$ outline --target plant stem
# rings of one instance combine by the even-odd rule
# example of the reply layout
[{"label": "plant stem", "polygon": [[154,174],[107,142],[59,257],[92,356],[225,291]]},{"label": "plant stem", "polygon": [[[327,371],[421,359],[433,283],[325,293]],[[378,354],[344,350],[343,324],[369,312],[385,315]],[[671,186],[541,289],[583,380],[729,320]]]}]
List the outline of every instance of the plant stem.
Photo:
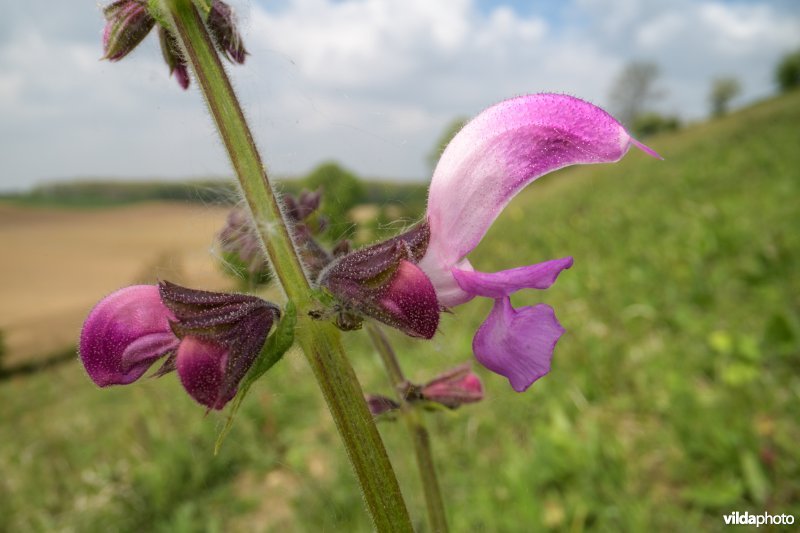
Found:
[{"label": "plant stem", "polygon": [[366,405],[361,387],[345,354],[339,332],[332,324],[309,319],[308,312],[315,304],[314,296],[297,254],[288,228],[245,119],[229,80],[200,15],[191,0],[160,0],[163,14],[171,26],[198,83],[232,164],[270,261],[288,298],[294,302],[298,310],[296,337],[312,369],[337,427],[358,480],[374,526],[378,531],[407,532],[413,531],[397,480],[376,427]]},{"label": "plant stem", "polygon": [[447,519],[432,453],[429,434],[420,413],[406,399],[404,391],[408,384],[394,351],[382,329],[376,324],[370,321],[367,325],[368,333],[382,360],[390,380],[395,388],[401,408],[402,415],[412,440],[417,464],[423,487],[429,523],[434,533],[444,533],[448,531]]}]

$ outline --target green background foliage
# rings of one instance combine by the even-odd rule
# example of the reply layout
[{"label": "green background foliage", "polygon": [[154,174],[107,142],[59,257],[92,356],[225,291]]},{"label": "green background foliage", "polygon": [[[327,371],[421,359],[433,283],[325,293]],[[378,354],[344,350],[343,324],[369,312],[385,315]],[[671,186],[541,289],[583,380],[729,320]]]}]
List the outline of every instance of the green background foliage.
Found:
[{"label": "green background foliage", "polygon": [[[428,414],[452,531],[580,531],[717,530],[725,513],[740,511],[800,514],[800,427],[797,416],[800,405],[800,178],[800,95],[795,92],[714,121],[648,140],[666,159],[661,162],[633,152],[620,164],[567,169],[539,180],[512,202],[470,258],[478,270],[491,271],[572,254],[576,262],[549,291],[515,294],[514,304],[550,303],[567,331],[556,349],[552,373],[521,395],[513,392],[504,379],[478,368],[486,386],[486,401],[449,413]],[[214,441],[226,415],[205,413],[184,394],[174,376],[106,390],[93,388],[76,360],[30,376],[0,382],[0,529],[15,531],[166,531],[307,530],[368,531],[368,520],[334,428],[301,355],[291,351],[250,392],[219,455],[213,456]],[[490,301],[474,301],[443,317],[438,335],[429,343],[392,335],[409,378],[419,382],[471,357],[471,336],[489,311]],[[422,497],[407,436],[399,423],[380,425],[419,530],[425,531]],[[346,335],[354,365],[367,391],[388,394],[389,387],[363,331]]]}]

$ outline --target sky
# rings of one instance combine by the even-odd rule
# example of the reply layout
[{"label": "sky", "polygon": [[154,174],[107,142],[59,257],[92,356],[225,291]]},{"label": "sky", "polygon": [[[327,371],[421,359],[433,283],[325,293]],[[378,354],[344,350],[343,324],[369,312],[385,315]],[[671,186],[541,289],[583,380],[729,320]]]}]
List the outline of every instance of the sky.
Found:
[{"label": "sky", "polygon": [[[280,176],[300,175],[327,160],[335,160],[364,177],[425,180],[431,175],[425,158],[448,123],[458,116],[472,116],[496,102],[516,95],[539,92],[567,93],[608,107],[609,93],[622,68],[631,61],[652,61],[659,65],[663,95],[658,110],[692,121],[706,117],[711,79],[724,75],[738,78],[743,88],[734,107],[774,94],[773,70],[782,55],[800,47],[800,1],[690,0],[580,0],[549,1],[499,0],[232,0],[249,54],[245,65],[229,69],[270,173]],[[229,163],[196,87],[184,93],[168,75],[154,32],[131,54],[118,63],[100,61],[103,20],[98,3],[88,1],[0,0],[0,187],[0,191],[23,191],[37,184],[78,178],[171,179],[230,175]]]}]

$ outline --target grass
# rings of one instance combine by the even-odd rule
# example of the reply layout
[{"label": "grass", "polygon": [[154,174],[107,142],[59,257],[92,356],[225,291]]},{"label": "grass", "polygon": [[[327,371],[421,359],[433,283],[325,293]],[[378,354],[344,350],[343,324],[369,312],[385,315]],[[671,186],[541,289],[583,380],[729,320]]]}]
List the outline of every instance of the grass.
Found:
[{"label": "grass", "polygon": [[[524,394],[515,394],[503,379],[480,369],[488,393],[484,403],[428,417],[453,531],[563,531],[718,530],[729,511],[800,514],[800,424],[800,208],[800,92],[683,131],[647,141],[667,159],[662,163],[631,153],[621,164],[570,169],[539,180],[511,203],[471,258],[477,269],[489,271],[567,255],[575,257],[575,265],[548,291],[515,295],[515,305],[549,302],[568,331],[557,347],[552,373]],[[223,417],[195,406],[172,377],[101,391],[90,385],[77,361],[0,383],[0,529],[104,531],[368,530],[368,522],[336,434],[301,356],[291,352],[252,392],[218,457],[211,454]],[[393,335],[407,373],[418,382],[471,356],[471,336],[488,311],[489,303],[476,301],[445,317],[435,340],[425,343]],[[420,531],[425,529],[422,497],[403,426],[386,422],[380,425]],[[367,390],[385,393],[389,388],[363,333],[348,334],[353,362]]]}]

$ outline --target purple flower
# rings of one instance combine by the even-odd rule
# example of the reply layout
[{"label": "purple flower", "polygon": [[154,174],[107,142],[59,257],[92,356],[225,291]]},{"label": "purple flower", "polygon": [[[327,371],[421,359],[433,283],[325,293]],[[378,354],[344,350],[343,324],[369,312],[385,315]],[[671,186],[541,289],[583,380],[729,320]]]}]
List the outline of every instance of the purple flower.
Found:
[{"label": "purple flower", "polygon": [[523,288],[547,289],[562,271],[572,266],[572,257],[567,257],[494,273],[475,272],[466,257],[478,244],[501,211],[521,189],[544,174],[574,164],[617,162],[633,144],[654,157],[658,154],[631,137],[621,124],[600,108],[571,96],[552,94],[535,94],[504,101],[484,111],[464,127],[447,146],[434,172],[428,196],[427,222],[430,228],[430,239],[425,255],[417,264],[432,282],[440,305],[450,307],[465,303],[477,295],[495,299],[495,305],[473,339],[473,349],[477,359],[487,368],[508,378],[513,388],[520,393],[549,371],[554,346],[564,331],[551,308],[543,304],[515,309],[511,305],[509,295]]},{"label": "purple flower", "polygon": [[140,285],[123,288],[101,300],[90,313],[85,322],[80,337],[79,354],[89,376],[99,386],[127,384],[137,380],[159,359],[166,358],[156,376],[176,370],[185,389],[195,400],[211,409],[221,409],[235,394],[239,383],[257,358],[273,323],[280,313],[276,306],[253,296],[192,290],[163,281],[160,285]]}]

